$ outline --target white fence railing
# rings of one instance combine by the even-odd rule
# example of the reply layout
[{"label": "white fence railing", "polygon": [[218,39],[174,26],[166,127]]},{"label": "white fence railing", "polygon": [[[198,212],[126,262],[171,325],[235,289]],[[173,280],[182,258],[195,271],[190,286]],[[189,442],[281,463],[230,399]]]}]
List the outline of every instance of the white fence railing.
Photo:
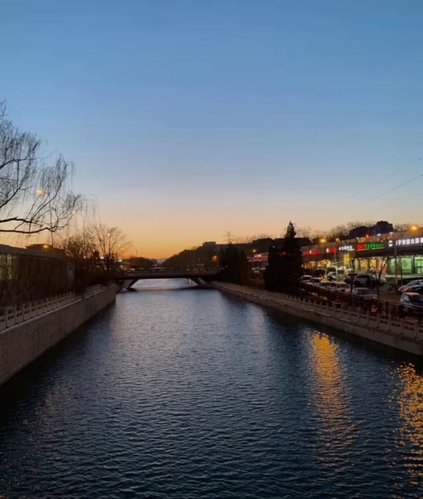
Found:
[{"label": "white fence railing", "polygon": [[287,306],[319,315],[335,318],[345,322],[387,333],[393,334],[419,342],[423,342],[423,325],[415,321],[410,321],[403,319],[396,319],[380,314],[373,315],[368,312],[364,313],[359,309],[344,304],[345,308],[337,308],[329,304],[321,304],[309,299],[290,296],[280,293],[276,293],[263,290],[259,290],[233,284],[223,283],[217,284],[223,288],[232,289],[238,294],[251,298],[255,297],[261,299],[277,304]]},{"label": "white fence railing", "polygon": [[53,297],[26,303],[25,304],[4,308],[0,310],[0,332],[16,325],[53,311],[57,309],[68,305],[72,303],[91,296],[105,289],[102,285],[95,285],[87,289],[85,293],[81,295],[71,292]]}]

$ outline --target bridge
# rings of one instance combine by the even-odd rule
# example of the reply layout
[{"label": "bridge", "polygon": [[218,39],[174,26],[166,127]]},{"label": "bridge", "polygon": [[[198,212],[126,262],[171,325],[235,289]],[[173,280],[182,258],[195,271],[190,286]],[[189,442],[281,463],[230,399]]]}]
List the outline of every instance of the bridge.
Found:
[{"label": "bridge", "polygon": [[177,278],[192,280],[200,287],[208,287],[208,283],[217,277],[219,270],[203,271],[172,271],[174,270],[157,271],[151,270],[153,271],[129,272],[123,273],[116,276],[115,279],[122,284],[123,289],[130,289],[138,280],[153,279],[179,279]]}]

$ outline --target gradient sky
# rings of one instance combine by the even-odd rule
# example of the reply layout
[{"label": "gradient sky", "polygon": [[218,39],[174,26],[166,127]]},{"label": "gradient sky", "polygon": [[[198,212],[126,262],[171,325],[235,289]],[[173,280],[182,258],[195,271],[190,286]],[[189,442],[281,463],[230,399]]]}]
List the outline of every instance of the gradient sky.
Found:
[{"label": "gradient sky", "polygon": [[97,199],[103,223],[120,226],[133,242],[133,253],[150,257],[163,257],[208,240],[222,241],[227,229],[237,236],[267,233],[280,236],[291,218],[297,225],[323,229],[352,220],[387,219],[393,222],[423,222],[421,192],[423,185],[423,137],[423,2],[419,0],[121,0],[1,0],[2,28],[0,35],[0,98],[6,99],[12,121],[48,140],[48,151],[58,150],[77,165],[74,189]]}]

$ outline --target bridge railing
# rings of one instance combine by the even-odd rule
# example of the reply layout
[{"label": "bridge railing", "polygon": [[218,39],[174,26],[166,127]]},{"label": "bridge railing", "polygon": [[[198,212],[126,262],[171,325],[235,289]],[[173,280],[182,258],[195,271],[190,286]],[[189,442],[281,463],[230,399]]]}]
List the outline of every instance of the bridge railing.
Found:
[{"label": "bridge railing", "polygon": [[423,343],[423,325],[416,321],[409,321],[405,319],[398,319],[379,313],[373,315],[368,311],[364,313],[359,309],[354,307],[349,307],[339,308],[332,306],[329,302],[324,304],[305,297],[296,297],[280,293],[271,292],[266,290],[259,290],[233,284],[225,283],[218,283],[218,286],[226,287],[235,291],[239,294],[258,298],[267,301],[312,313],[338,319],[358,326],[362,326],[383,332],[394,334],[400,337],[411,339],[420,343]]},{"label": "bridge railing", "polygon": [[53,297],[40,300],[31,301],[21,305],[17,305],[0,309],[0,332],[21,323],[35,318],[85,298],[87,298],[105,289],[103,285],[95,285],[88,288],[82,295],[71,292],[66,293]]}]

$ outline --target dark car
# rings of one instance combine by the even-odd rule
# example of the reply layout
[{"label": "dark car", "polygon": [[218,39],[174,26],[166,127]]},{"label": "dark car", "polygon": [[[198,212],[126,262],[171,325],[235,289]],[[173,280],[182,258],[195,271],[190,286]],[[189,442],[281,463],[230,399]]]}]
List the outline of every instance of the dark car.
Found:
[{"label": "dark car", "polygon": [[423,295],[413,292],[407,292],[402,294],[401,298],[399,303],[402,308],[404,314],[419,315],[423,315]]},{"label": "dark car", "polygon": [[[423,287],[423,280],[414,280],[412,281],[411,281],[407,284],[399,287],[398,289],[398,293],[410,292],[414,292],[416,290],[413,288],[418,287]],[[416,291],[419,292],[421,291]]]},{"label": "dark car", "polygon": [[352,293],[353,299],[370,300],[375,300],[378,298],[377,297],[372,291],[365,287],[357,287],[352,290]]}]

